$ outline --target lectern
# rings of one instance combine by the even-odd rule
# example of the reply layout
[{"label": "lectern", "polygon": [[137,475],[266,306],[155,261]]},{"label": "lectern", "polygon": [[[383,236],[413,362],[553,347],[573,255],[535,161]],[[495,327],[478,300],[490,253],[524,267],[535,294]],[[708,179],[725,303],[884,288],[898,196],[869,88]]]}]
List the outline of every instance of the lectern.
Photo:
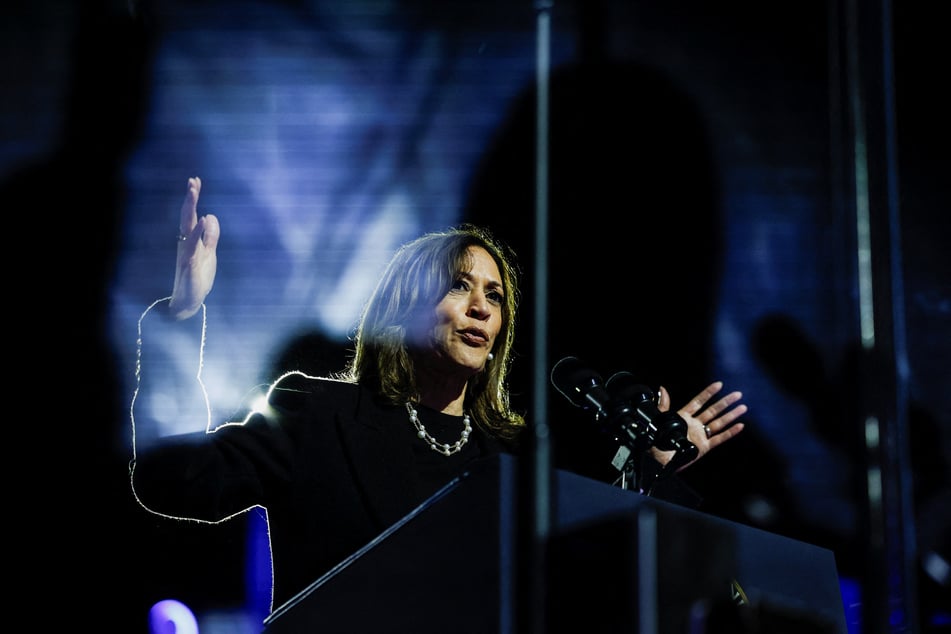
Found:
[{"label": "lectern", "polygon": [[[553,527],[546,556],[547,631],[649,634],[786,634],[847,634],[834,555],[826,549],[688,509],[566,471],[555,470]],[[515,633],[519,484],[517,459],[503,454],[484,462],[450,483],[374,540],[272,613],[265,622],[265,634],[366,634],[370,633],[471,634]]]}]

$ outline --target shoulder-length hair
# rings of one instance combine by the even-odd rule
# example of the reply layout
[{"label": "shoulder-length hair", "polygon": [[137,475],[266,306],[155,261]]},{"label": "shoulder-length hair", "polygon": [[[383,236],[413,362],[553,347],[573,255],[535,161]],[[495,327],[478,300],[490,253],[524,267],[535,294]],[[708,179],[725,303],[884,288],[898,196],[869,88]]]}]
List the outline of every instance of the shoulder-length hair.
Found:
[{"label": "shoulder-length hair", "polygon": [[435,308],[461,274],[472,267],[466,250],[473,246],[482,247],[491,255],[499,269],[504,295],[501,314],[501,328],[492,350],[494,357],[483,370],[468,381],[464,406],[472,414],[474,421],[489,433],[505,441],[515,441],[525,425],[524,417],[511,410],[507,382],[514,337],[514,326],[519,296],[517,263],[514,252],[485,228],[466,223],[449,229],[427,233],[401,246],[393,256],[363,310],[354,335],[355,352],[341,378],[370,387],[384,400],[394,405],[419,400],[417,376],[411,354],[415,332],[424,324],[432,323]]}]

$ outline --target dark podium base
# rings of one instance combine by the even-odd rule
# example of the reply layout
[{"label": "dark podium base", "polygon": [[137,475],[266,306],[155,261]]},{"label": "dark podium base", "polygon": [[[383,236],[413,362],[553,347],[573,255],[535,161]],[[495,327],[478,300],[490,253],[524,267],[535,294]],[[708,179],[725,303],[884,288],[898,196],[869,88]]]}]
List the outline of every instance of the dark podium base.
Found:
[{"label": "dark podium base", "polygon": [[[563,471],[556,471],[553,483],[554,517],[547,555],[545,632],[627,632],[641,634],[847,634],[834,557],[832,551],[687,509]],[[275,611],[265,622],[265,634],[340,633],[488,634],[517,632],[518,468],[514,457],[498,456],[451,483],[371,543]]]}]

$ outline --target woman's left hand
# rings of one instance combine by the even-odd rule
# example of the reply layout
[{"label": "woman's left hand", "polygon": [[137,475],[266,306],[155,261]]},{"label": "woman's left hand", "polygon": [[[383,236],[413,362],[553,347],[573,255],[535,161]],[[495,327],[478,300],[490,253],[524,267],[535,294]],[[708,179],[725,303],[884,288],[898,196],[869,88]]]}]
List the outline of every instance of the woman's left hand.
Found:
[{"label": "woman's left hand", "polygon": [[[696,458],[676,469],[680,471],[694,463],[711,450],[733,438],[743,431],[745,425],[737,420],[749,410],[745,404],[736,405],[742,398],[742,393],[738,391],[730,392],[712,403],[709,401],[723,389],[723,382],[717,381],[708,386],[677,411],[678,414],[688,425],[687,439],[698,448],[698,452]],[[671,404],[671,398],[665,387],[661,386],[658,407],[659,411],[668,411]],[[651,450],[654,458],[663,464],[667,464],[674,456],[674,451],[660,451],[655,448]]]}]

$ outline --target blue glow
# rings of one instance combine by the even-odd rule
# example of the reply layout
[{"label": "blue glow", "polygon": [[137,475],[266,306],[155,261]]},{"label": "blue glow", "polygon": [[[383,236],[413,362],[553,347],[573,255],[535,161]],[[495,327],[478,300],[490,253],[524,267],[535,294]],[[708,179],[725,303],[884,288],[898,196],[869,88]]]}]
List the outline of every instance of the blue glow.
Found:
[{"label": "blue glow", "polygon": [[272,566],[270,556],[268,526],[265,510],[255,509],[248,513],[247,540],[247,561],[246,570],[247,608],[253,622],[262,623],[270,612],[272,583]]},{"label": "blue glow", "polygon": [[844,577],[840,577],[839,583],[843,604],[845,619],[848,630],[848,634],[861,634],[862,628],[861,615],[862,617],[861,585],[857,580]]},{"label": "blue glow", "polygon": [[153,605],[149,613],[149,634],[198,634],[199,630],[196,617],[186,605],[176,600],[169,599],[160,601]]}]

